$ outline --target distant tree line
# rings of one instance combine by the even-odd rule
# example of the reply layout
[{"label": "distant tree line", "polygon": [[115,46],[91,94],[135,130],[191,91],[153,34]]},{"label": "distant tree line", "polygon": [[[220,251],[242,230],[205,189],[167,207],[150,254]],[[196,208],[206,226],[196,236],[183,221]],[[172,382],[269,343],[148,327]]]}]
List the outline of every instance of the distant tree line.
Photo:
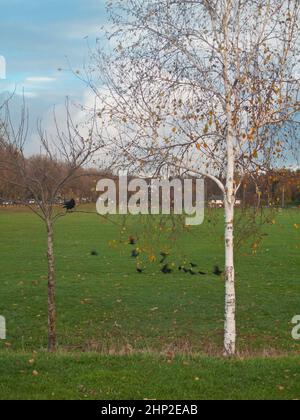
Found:
[{"label": "distant tree line", "polygon": [[[256,178],[250,177],[245,177],[237,197],[243,206],[277,206],[300,205],[300,170],[281,169],[271,171],[258,174]],[[56,204],[60,204],[68,198],[73,197],[80,203],[95,203],[99,195],[96,189],[97,182],[102,178],[114,179],[118,190],[118,177],[111,172],[97,170],[96,168],[80,168],[77,177],[66,184],[62,186],[56,198]],[[33,180],[39,179],[46,189],[51,189],[51,183],[55,182],[59,173],[60,176],[68,171],[68,163],[61,161],[54,161],[45,156],[37,155],[26,159],[27,169],[32,175]],[[21,176],[19,170],[14,174],[10,170],[8,175],[5,165],[0,167],[0,205],[6,203],[17,204],[21,204],[25,201],[35,200],[29,188],[24,190],[21,181],[17,178]],[[6,144],[3,139],[0,144],[0,161],[8,161],[16,158],[18,152],[12,149],[12,145]],[[206,200],[208,201],[220,198],[220,192],[216,184],[211,180],[207,179],[205,185]],[[134,176],[128,176],[129,182]],[[13,180],[10,178],[14,176]]]},{"label": "distant tree line", "polygon": [[[237,199],[245,206],[250,207],[254,205],[258,207],[263,206],[271,207],[272,206],[279,206],[300,205],[300,170],[282,169],[272,170],[260,173],[255,176],[244,177],[241,187],[237,195]],[[213,181],[207,180],[206,185],[207,195],[207,199],[217,198],[220,194],[218,189],[215,185]]]}]

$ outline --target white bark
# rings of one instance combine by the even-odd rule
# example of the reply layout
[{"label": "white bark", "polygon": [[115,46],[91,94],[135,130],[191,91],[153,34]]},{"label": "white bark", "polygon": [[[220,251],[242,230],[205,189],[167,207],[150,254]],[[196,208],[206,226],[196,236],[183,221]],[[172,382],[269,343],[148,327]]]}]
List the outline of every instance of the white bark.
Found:
[{"label": "white bark", "polygon": [[236,303],[235,280],[234,257],[234,231],[233,227],[234,213],[234,203],[229,203],[226,196],[225,201],[225,221],[226,225],[225,232],[225,300],[225,312],[224,347],[224,352],[225,356],[232,356],[235,354],[236,346]]},{"label": "white bark", "polygon": [[236,320],[235,316],[236,312],[235,273],[234,266],[234,213],[236,192],[234,179],[235,171],[235,138],[236,134],[234,130],[232,107],[232,97],[235,96],[235,89],[231,87],[229,76],[229,70],[230,66],[228,52],[230,50],[229,31],[228,32],[230,11],[232,7],[232,0],[227,0],[224,14],[223,23],[224,39],[225,47],[223,56],[224,62],[223,74],[226,97],[226,105],[225,109],[228,125],[226,139],[227,159],[226,185],[224,198],[225,208],[225,317],[224,340],[224,354],[229,357],[235,355],[236,345]]},{"label": "white bark", "polygon": [[224,340],[224,354],[229,357],[235,355],[236,345],[236,304],[235,281],[234,254],[234,219],[236,194],[234,178],[235,168],[235,160],[234,139],[231,121],[231,114],[228,106],[228,113],[229,127],[227,137],[227,161],[228,159],[225,195],[224,199],[225,207],[225,317]]}]

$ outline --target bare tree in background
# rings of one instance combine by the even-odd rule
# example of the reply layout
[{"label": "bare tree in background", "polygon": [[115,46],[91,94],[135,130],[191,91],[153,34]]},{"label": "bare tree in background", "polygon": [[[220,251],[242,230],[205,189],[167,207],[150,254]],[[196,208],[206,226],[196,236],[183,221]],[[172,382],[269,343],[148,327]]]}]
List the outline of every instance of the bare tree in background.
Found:
[{"label": "bare tree in background", "polygon": [[109,4],[113,29],[108,41],[114,50],[111,54],[100,48],[93,54],[89,82],[95,93],[105,105],[99,110],[98,119],[110,125],[115,149],[120,158],[120,165],[127,165],[144,173],[159,173],[167,167],[180,172],[188,172],[209,178],[216,183],[224,197],[225,217],[225,276],[226,288],[224,350],[226,357],[236,353],[236,302],[234,256],[234,222],[236,197],[245,177],[255,179],[257,175],[276,166],[276,161],[283,163],[286,156],[291,157],[291,133],[294,129],[299,108],[299,0],[117,0]]},{"label": "bare tree in background", "polygon": [[[66,107],[66,127],[62,132],[56,121],[56,136],[49,136],[40,126],[39,131],[39,153],[29,158],[25,157],[25,149],[27,137],[27,117],[25,107],[23,108],[20,125],[16,127],[12,124],[9,103],[6,103],[2,120],[2,133],[0,145],[1,149],[0,160],[0,172],[2,180],[11,188],[17,188],[21,198],[21,202],[28,207],[44,222],[47,234],[48,285],[48,350],[53,353],[56,349],[56,305],[55,294],[56,286],[54,240],[54,226],[56,221],[67,214],[57,203],[57,199],[62,196],[65,188],[74,183],[82,176],[87,176],[88,172],[82,170],[92,163],[93,159],[103,146],[101,140],[101,133],[97,132],[97,145],[94,141],[95,127],[92,122],[90,126],[75,125],[72,120],[68,103]],[[35,204],[30,204],[28,197],[32,198]]]}]

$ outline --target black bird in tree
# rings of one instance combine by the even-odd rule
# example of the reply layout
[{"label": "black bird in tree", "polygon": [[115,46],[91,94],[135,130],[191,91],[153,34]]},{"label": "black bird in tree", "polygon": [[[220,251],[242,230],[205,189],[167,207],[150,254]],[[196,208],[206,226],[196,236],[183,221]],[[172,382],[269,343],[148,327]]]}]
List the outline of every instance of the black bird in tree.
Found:
[{"label": "black bird in tree", "polygon": [[224,272],[220,270],[219,266],[215,266],[214,269],[213,274],[217,276],[221,276],[223,273]]},{"label": "black bird in tree", "polygon": [[172,269],[170,268],[168,264],[166,264],[161,270],[162,273],[165,274],[170,274],[172,273]]},{"label": "black bird in tree", "polygon": [[63,206],[63,208],[67,210],[67,211],[71,211],[71,210],[75,209],[76,205],[76,201],[73,199],[69,200],[71,201],[66,201]]}]

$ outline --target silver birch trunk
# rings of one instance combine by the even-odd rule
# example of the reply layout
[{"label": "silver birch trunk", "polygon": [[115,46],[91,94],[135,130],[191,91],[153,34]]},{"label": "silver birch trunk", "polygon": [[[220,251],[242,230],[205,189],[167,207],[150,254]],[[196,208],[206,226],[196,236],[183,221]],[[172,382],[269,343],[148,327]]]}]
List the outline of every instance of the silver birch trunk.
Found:
[{"label": "silver birch trunk", "polygon": [[224,355],[230,357],[235,355],[236,347],[236,303],[235,280],[234,257],[234,220],[235,200],[236,194],[234,177],[235,175],[235,133],[233,121],[232,104],[232,99],[235,93],[234,89],[231,86],[229,75],[230,66],[229,61],[228,51],[230,51],[229,24],[230,12],[232,8],[232,0],[226,0],[223,22],[223,26],[225,47],[223,56],[224,60],[224,83],[226,95],[226,113],[228,125],[226,140],[227,150],[227,163],[226,184],[224,197],[225,215],[225,317],[224,340]]},{"label": "silver birch trunk", "polygon": [[230,357],[234,355],[236,350],[236,302],[235,279],[234,256],[234,203],[229,203],[226,196],[225,201],[225,318],[224,341],[224,355]]}]

